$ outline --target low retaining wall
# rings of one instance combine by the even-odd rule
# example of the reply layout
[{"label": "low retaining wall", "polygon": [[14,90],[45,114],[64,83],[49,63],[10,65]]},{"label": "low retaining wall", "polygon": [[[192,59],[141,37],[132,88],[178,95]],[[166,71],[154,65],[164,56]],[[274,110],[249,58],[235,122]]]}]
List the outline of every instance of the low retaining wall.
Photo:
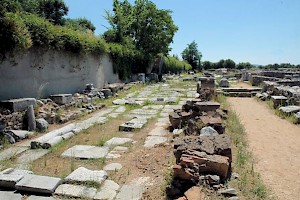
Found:
[{"label": "low retaining wall", "polygon": [[33,48],[25,52],[19,52],[14,55],[7,58],[0,63],[0,100],[15,98],[29,97],[42,98],[48,97],[49,95],[61,93],[74,93],[83,90],[86,84],[93,83],[95,87],[103,87],[105,83],[111,83],[119,81],[118,75],[113,73],[112,61],[108,55],[99,56],[91,55],[80,55],[62,51],[48,50],[37,48]]}]

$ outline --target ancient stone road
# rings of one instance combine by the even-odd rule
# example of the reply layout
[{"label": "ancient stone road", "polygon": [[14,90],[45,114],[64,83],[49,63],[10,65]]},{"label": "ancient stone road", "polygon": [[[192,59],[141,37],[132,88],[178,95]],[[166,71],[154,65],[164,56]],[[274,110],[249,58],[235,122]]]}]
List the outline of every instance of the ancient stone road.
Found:
[{"label": "ancient stone road", "polygon": [[243,125],[245,127],[250,150],[253,152],[256,163],[255,164],[255,169],[260,173],[263,180],[268,187],[272,189],[274,193],[279,199],[286,200],[288,199],[292,200],[299,199],[300,195],[300,145],[300,126],[294,125],[286,120],[282,119],[275,115],[273,110],[269,109],[265,103],[257,101],[255,98],[228,98],[228,101],[233,109],[239,116]]}]

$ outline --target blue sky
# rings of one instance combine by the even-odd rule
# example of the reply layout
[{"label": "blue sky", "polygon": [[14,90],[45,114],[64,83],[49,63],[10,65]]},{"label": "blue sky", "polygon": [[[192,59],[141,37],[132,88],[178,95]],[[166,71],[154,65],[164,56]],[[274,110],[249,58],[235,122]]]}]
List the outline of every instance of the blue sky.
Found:
[{"label": "blue sky", "polygon": [[[168,9],[173,11],[173,19],[179,29],[174,38],[174,43],[171,44],[172,50],[170,54],[177,54],[179,57],[184,48],[190,43],[195,40],[198,45],[198,49],[203,55],[202,60],[208,60],[214,62],[224,59],[230,58],[237,62],[250,62],[254,64],[285,63],[300,64],[300,0],[151,0],[161,9]],[[112,0],[64,0],[69,7],[69,18],[85,17],[90,20],[96,27],[96,34],[102,34],[108,25],[105,18],[105,10],[112,10]]]}]

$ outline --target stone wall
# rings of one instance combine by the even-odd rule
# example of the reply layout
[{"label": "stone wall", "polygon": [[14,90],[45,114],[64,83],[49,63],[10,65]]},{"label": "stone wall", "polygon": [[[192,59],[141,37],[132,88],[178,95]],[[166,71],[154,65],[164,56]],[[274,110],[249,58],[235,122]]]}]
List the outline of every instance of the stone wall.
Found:
[{"label": "stone wall", "polygon": [[33,48],[28,51],[15,53],[15,55],[7,58],[0,63],[0,100],[25,97],[45,98],[52,94],[65,93],[74,93],[84,89],[85,84],[93,83],[95,87],[102,87],[106,83],[119,82],[118,75],[113,73],[112,62],[108,55],[99,56],[91,55],[80,55],[61,51],[49,50],[38,48]]}]

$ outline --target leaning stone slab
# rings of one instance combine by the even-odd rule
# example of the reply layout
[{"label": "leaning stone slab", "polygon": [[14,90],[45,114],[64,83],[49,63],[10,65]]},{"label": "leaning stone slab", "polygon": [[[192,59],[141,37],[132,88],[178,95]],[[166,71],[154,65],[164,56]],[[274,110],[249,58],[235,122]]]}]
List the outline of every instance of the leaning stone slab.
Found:
[{"label": "leaning stone slab", "polygon": [[23,175],[18,175],[4,174],[0,174],[0,187],[8,188],[13,189],[15,188],[16,183],[17,183],[25,176]]},{"label": "leaning stone slab", "polygon": [[93,198],[96,194],[97,191],[96,188],[89,188],[85,186],[73,185],[67,184],[63,184],[59,186],[58,186],[56,190],[55,189],[55,194],[61,196],[69,197],[82,198],[86,198],[93,199]]},{"label": "leaning stone slab", "polygon": [[133,140],[129,138],[125,138],[113,137],[113,138],[105,142],[104,146],[112,146],[125,144],[131,142],[133,142]]},{"label": "leaning stone slab", "polygon": [[21,200],[23,196],[21,194],[17,193],[16,193],[13,191],[0,191],[0,199],[3,200],[1,199],[6,200]]},{"label": "leaning stone slab", "polygon": [[83,167],[79,167],[65,178],[64,181],[67,183],[83,183],[89,181],[94,181],[100,184],[106,179],[107,179],[108,175],[107,175],[106,171],[102,170],[90,170]]},{"label": "leaning stone slab", "polygon": [[44,176],[34,175],[25,175],[15,186],[15,188],[19,191],[23,191],[35,193],[52,194],[61,182],[61,180],[60,178]]},{"label": "leaning stone slab", "polygon": [[63,151],[62,157],[69,157],[83,159],[97,159],[106,157],[106,156],[108,153],[109,148],[107,147],[101,147],[85,145],[77,145],[75,146],[74,146],[64,152]]},{"label": "leaning stone slab", "polygon": [[31,105],[35,107],[36,105],[36,99],[34,98],[21,98],[19,99],[14,99],[3,101],[0,102],[0,107],[6,108],[14,112],[24,111]]},{"label": "leaning stone slab", "polygon": [[26,147],[12,147],[10,148],[9,148],[5,150],[0,153],[0,161],[6,160],[11,158],[29,149]]},{"label": "leaning stone slab", "polygon": [[12,131],[14,138],[18,138],[16,139],[21,140],[25,139],[34,134],[34,133],[30,131],[18,130],[10,130],[11,133]]}]

